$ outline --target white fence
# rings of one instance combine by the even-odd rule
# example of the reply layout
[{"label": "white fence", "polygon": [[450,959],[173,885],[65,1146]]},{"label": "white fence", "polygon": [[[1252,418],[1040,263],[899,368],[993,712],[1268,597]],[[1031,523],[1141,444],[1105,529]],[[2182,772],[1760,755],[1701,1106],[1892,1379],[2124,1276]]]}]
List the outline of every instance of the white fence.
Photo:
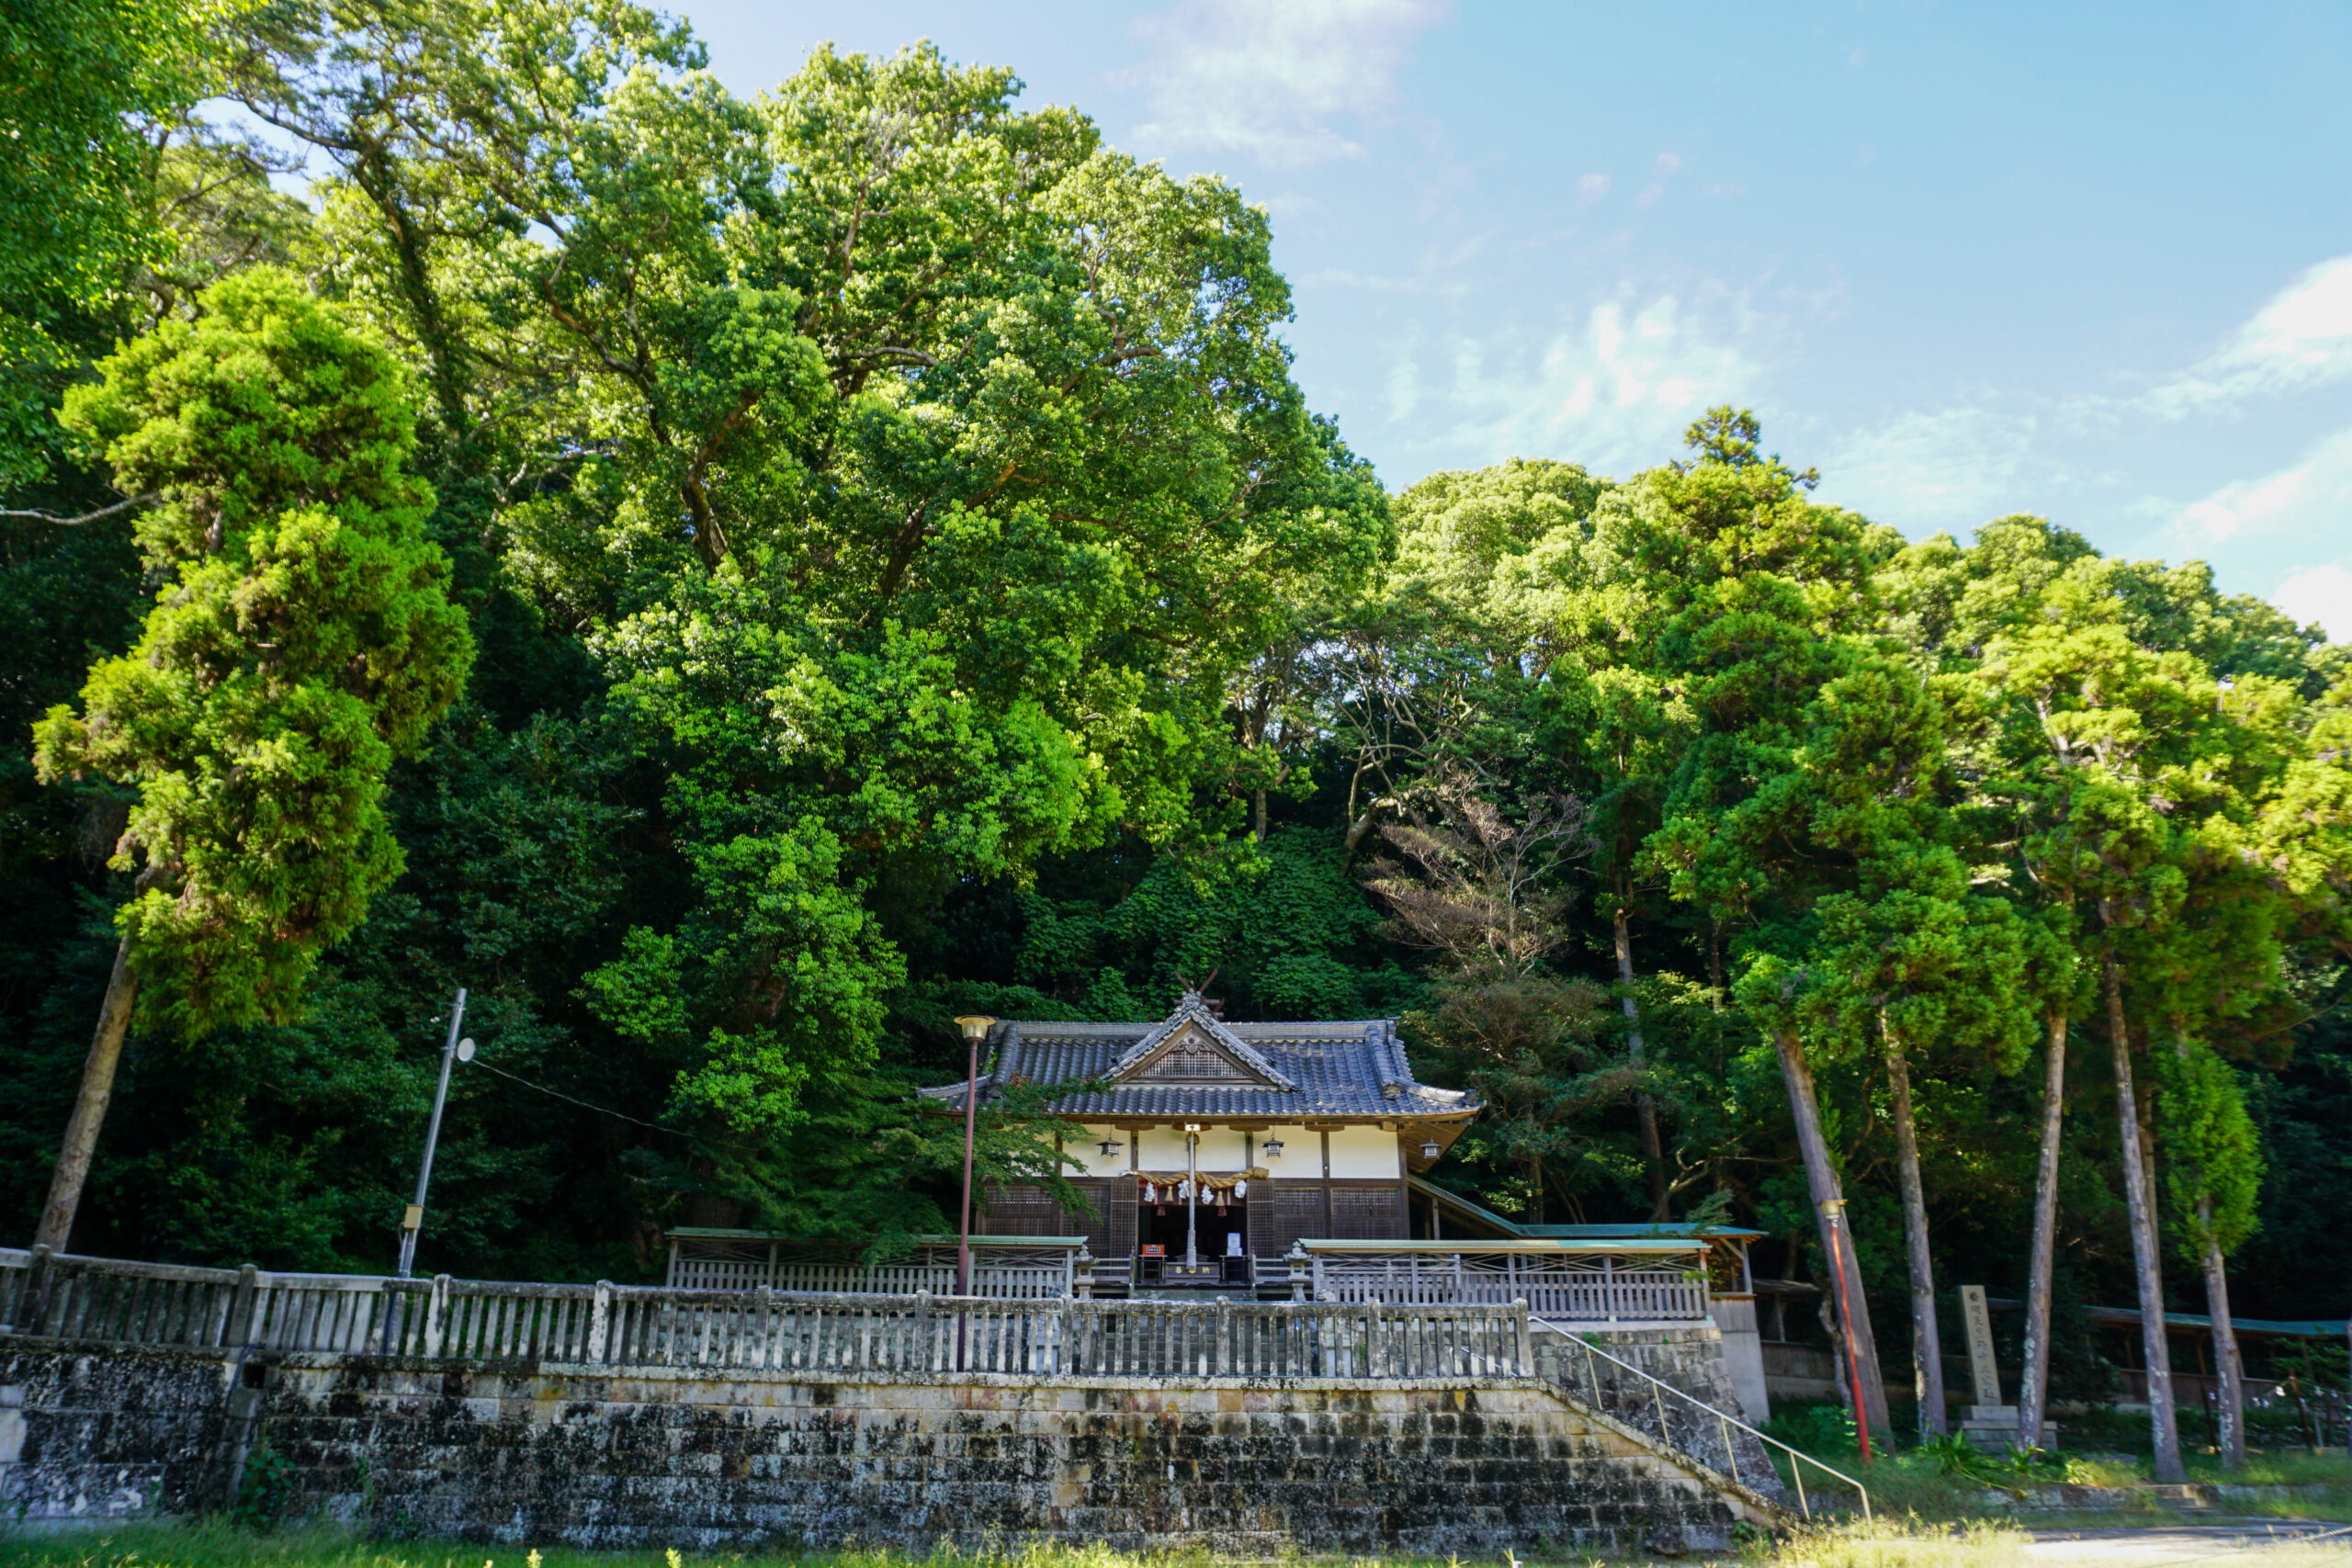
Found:
[{"label": "white fence", "polygon": [[1683,1266],[1663,1266],[1654,1258],[1631,1265],[1611,1255],[1589,1251],[1499,1252],[1362,1249],[1340,1251],[1309,1247],[1314,1299],[1347,1303],[1496,1304],[1524,1301],[1538,1316],[1584,1323],[1695,1323],[1711,1321],[1707,1283],[1699,1248]]},{"label": "white fence", "polygon": [[[840,1262],[792,1262],[771,1265],[745,1260],[681,1258],[673,1260],[667,1278],[673,1288],[736,1291],[763,1288],[792,1292],[913,1293],[922,1290],[942,1294],[955,1292],[956,1263],[918,1261],[872,1265]],[[1073,1271],[1067,1262],[1045,1265],[985,1263],[975,1260],[970,1294],[999,1299],[1057,1298],[1073,1292]]]},{"label": "white fence", "polygon": [[196,1269],[62,1256],[0,1249],[0,1333],[86,1343],[401,1355],[453,1359],[746,1370],[938,1373],[956,1371],[1077,1375],[1367,1379],[1530,1376],[1535,1369],[1526,1304],[1429,1305],[1374,1303],[1039,1300],[899,1294],[811,1293],[394,1279]]},{"label": "white fence", "polygon": [[[672,1288],[740,1291],[763,1288],[792,1292],[912,1294],[921,1291],[947,1295],[956,1289],[956,1258],[953,1247],[920,1246],[907,1258],[879,1264],[865,1264],[838,1250],[827,1251],[775,1241],[688,1234],[673,1237],[667,1282]],[[1013,1245],[984,1242],[974,1246],[970,1295],[1003,1299],[1046,1299],[1082,1293],[1081,1238],[1054,1239]]]}]

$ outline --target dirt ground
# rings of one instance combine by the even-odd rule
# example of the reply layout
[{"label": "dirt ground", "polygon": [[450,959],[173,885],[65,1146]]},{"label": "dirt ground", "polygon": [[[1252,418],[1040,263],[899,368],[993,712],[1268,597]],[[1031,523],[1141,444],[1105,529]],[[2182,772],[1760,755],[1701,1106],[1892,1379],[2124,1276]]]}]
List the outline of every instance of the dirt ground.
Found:
[{"label": "dirt ground", "polygon": [[2022,1561],[2037,1563],[2101,1564],[2109,1568],[2145,1568],[2196,1562],[2255,1563],[2290,1550],[2298,1558],[2332,1547],[2352,1562],[2352,1529],[2335,1523],[2252,1519],[2142,1528],[2035,1530],[2019,1549]]}]

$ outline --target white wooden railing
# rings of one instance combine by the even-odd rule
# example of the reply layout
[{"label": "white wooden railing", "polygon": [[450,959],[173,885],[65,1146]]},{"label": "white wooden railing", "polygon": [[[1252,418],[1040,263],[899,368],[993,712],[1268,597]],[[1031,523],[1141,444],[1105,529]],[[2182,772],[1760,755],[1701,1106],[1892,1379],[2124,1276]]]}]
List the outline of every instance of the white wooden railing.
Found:
[{"label": "white wooden railing", "polygon": [[[837,1249],[827,1250],[741,1233],[674,1232],[666,1283],[674,1288],[842,1293],[951,1293],[956,1289],[956,1248],[932,1244],[918,1246],[910,1256],[882,1263],[865,1263]],[[1040,1299],[1088,1293],[1082,1237],[1007,1241],[999,1237],[974,1245],[970,1295],[1010,1299]]]},{"label": "white wooden railing", "polygon": [[[952,1260],[865,1265],[850,1262],[780,1262],[773,1265],[758,1260],[680,1257],[669,1269],[669,1283],[675,1288],[739,1291],[763,1288],[791,1292],[912,1293],[921,1291],[949,1294],[956,1287],[956,1266]],[[975,1262],[971,1294],[1007,1299],[1053,1298],[1072,1292],[1073,1272],[1067,1260],[1040,1265]]]},{"label": "white wooden railing", "polygon": [[1364,1379],[1531,1376],[1534,1366],[1526,1304],[1422,1305],[1383,1303],[1039,1300],[911,1294],[789,1292],[351,1277],[199,1269],[62,1256],[0,1249],[0,1334],[91,1343],[734,1370]]},{"label": "white wooden railing", "polygon": [[1333,1250],[1311,1247],[1311,1292],[1316,1299],[1346,1302],[1481,1303],[1524,1301],[1537,1315],[1581,1323],[1672,1324],[1711,1322],[1707,1280],[1695,1258],[1686,1266],[1661,1266],[1655,1258],[1631,1264],[1603,1251],[1503,1252],[1404,1250]]}]

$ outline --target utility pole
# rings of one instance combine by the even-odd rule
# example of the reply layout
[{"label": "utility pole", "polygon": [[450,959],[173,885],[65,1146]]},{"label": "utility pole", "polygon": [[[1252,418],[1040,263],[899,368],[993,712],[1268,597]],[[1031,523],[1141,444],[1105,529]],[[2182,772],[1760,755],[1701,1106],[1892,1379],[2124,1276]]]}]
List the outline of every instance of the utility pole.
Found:
[{"label": "utility pole", "polygon": [[412,1278],[412,1270],[453,1062],[472,1059],[474,1042],[458,1038],[467,1000],[467,990],[460,987],[456,994],[442,1056],[427,1134],[413,1201],[407,1207],[402,1217],[397,1276],[402,1279]]}]

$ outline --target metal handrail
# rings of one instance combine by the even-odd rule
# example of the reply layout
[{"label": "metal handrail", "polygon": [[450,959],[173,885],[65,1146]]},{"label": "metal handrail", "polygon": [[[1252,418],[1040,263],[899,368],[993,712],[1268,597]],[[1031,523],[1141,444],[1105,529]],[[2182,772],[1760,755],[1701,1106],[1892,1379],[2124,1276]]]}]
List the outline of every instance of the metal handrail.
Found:
[{"label": "metal handrail", "polygon": [[1591,1382],[1593,1408],[1604,1412],[1597,1370],[1591,1363],[1595,1357],[1644,1380],[1657,1391],[1680,1401],[1718,1422],[1724,1431],[1724,1449],[1731,1464],[1731,1479],[1746,1485],[1738,1472],[1736,1453],[1729,1435],[1734,1427],[1792,1456],[1792,1471],[1801,1511],[1809,1523],[1813,1517],[1803,1481],[1801,1464],[1807,1463],[1855,1489],[1866,1524],[1873,1521],[1867,1490],[1860,1482],[1719,1410],[1640,1368],[1597,1348],[1589,1339],[1548,1320],[1530,1316],[1530,1325],[1548,1329],[1584,1351]]}]

